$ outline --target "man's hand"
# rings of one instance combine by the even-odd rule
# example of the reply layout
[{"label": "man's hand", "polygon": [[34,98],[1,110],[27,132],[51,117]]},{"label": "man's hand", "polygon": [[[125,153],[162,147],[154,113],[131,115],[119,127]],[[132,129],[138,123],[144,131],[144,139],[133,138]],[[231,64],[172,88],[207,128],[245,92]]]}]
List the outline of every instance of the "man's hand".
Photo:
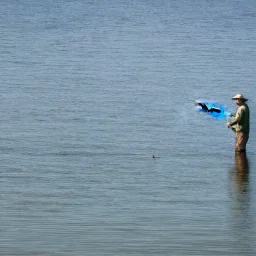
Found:
[{"label": "man's hand", "polygon": [[231,127],[230,123],[228,123],[230,122],[226,123],[226,125],[229,129]]}]

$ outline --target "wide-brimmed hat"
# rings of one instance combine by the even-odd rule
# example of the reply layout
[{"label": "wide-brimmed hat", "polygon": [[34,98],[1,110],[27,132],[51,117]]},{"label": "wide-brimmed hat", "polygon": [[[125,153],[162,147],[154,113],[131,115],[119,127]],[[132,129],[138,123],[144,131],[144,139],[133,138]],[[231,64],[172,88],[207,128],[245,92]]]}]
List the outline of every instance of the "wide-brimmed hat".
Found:
[{"label": "wide-brimmed hat", "polygon": [[249,100],[242,95],[242,94],[239,94],[235,95],[233,98],[232,96],[232,100],[235,100],[240,99],[244,101],[245,101]]}]

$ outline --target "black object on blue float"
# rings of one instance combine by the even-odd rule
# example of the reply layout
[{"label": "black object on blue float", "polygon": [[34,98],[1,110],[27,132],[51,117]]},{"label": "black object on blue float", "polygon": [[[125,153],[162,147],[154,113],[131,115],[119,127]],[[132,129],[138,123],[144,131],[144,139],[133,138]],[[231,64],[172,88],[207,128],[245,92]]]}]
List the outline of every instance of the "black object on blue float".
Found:
[{"label": "black object on blue float", "polygon": [[195,101],[195,105],[196,105],[198,110],[201,112],[205,112],[210,115],[216,118],[217,119],[225,119],[231,116],[231,113],[222,105],[217,103],[204,101]]}]

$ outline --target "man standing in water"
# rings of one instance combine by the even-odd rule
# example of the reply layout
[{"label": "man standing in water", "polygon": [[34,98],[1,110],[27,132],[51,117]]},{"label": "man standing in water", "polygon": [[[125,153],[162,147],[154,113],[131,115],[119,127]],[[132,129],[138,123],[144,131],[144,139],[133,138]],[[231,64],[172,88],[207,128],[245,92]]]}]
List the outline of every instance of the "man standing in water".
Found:
[{"label": "man standing in water", "polygon": [[245,152],[246,150],[246,145],[249,138],[250,120],[250,113],[249,108],[245,102],[249,99],[247,99],[241,94],[236,94],[231,100],[235,100],[238,107],[235,117],[232,121],[226,124],[229,129],[231,126],[235,125],[236,137],[236,147],[235,145],[236,152]]}]

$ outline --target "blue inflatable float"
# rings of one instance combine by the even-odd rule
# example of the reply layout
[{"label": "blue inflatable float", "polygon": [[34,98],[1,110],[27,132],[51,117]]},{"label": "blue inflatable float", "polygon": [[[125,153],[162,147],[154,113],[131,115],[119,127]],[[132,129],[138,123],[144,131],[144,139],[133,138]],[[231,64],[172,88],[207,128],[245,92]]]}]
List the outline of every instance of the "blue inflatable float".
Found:
[{"label": "blue inflatable float", "polygon": [[208,114],[217,119],[226,119],[232,116],[232,114],[222,105],[214,102],[202,101],[199,100],[195,101],[195,103],[196,106],[198,111],[207,113]]}]

